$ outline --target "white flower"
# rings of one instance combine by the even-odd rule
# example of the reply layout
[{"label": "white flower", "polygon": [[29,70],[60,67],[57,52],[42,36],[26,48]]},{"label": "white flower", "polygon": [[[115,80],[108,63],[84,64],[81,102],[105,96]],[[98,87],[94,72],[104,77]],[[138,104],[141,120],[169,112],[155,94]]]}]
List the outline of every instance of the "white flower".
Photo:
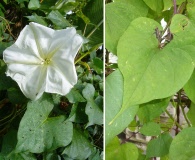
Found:
[{"label": "white flower", "polygon": [[74,63],[74,59],[77,53],[83,42],[82,37],[76,33],[76,31],[73,27],[61,30],[54,30],[36,23],[29,23],[21,32],[16,42],[11,46],[6,49],[3,53],[3,57],[8,66],[8,71],[5,73],[17,82],[21,90],[25,96],[33,100],[39,99],[44,92],[53,93],[57,93],[62,95],[66,95],[71,89],[77,81],[77,76]]}]

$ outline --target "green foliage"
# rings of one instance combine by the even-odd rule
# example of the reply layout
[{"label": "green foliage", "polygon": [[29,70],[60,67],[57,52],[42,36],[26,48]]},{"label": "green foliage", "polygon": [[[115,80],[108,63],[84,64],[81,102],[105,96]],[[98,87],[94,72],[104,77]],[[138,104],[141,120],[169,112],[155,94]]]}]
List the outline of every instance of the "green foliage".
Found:
[{"label": "green foliage", "polygon": [[138,150],[134,144],[130,143],[126,143],[121,145],[119,142],[120,141],[116,138],[114,138],[110,144],[106,147],[106,158],[107,160],[120,159],[129,159],[130,156],[131,158],[131,160],[137,160],[138,156]]},{"label": "green foliage", "polygon": [[157,0],[143,0],[152,10],[158,13],[162,11],[163,9],[163,0],[155,1]]},{"label": "green foliage", "polygon": [[[28,153],[24,153],[26,152],[20,153],[16,153],[14,149],[16,145],[17,141],[17,131],[15,130],[10,130],[10,132],[4,136],[3,143],[0,155],[0,158],[1,156],[3,160],[5,159],[6,160],[25,160],[27,159],[32,160],[36,160],[35,156],[32,155],[34,154]],[[6,156],[7,155],[9,156]]]},{"label": "green foliage", "polygon": [[[195,151],[194,152],[193,137],[194,116],[195,90],[194,82],[195,46],[195,30],[194,26],[195,22],[195,5],[194,0],[189,1],[181,0],[174,1],[170,0],[115,0],[113,1],[107,1],[106,7],[105,27],[106,31],[106,76],[106,98],[105,102],[106,108],[106,133],[105,137],[106,145],[109,149],[106,150],[107,159],[123,148],[123,143],[128,144],[134,143],[139,150],[137,159],[142,160],[157,158],[164,159],[194,159]],[[117,65],[109,59],[111,52],[118,57]],[[127,155],[132,151],[124,151],[123,154],[128,156],[122,159],[132,159],[131,155]],[[113,143],[114,139],[118,134],[121,144]],[[138,108],[133,111],[133,106]],[[164,20],[167,24],[161,24]],[[113,157],[111,159],[118,159]]]},{"label": "green foliage", "polygon": [[87,101],[87,105],[86,106],[85,111],[88,116],[89,121],[86,127],[91,126],[89,125],[99,124],[99,125],[103,124],[103,113],[102,109],[97,105],[99,104],[96,104],[93,98],[95,93],[95,89],[92,84],[87,84],[85,88],[84,88],[82,92],[84,97]]},{"label": "green foliage", "polygon": [[52,100],[50,96],[46,96],[41,99],[37,101],[29,102],[27,105],[27,110],[24,115],[23,118],[20,123],[18,134],[18,142],[16,147],[16,151],[18,152],[22,152],[29,151],[33,153],[40,153],[46,151],[50,151],[58,148],[59,147],[68,145],[71,141],[72,140],[73,128],[72,123],[66,122],[65,121],[65,116],[49,117],[48,116],[53,108]]},{"label": "green foliage", "polygon": [[145,123],[149,122],[158,117],[164,112],[167,107],[169,102],[169,98],[165,98],[167,99],[155,100],[152,101],[147,103],[141,104],[139,109],[137,113],[137,114],[139,118],[140,122]]},{"label": "green foliage", "polygon": [[[0,5],[0,87],[0,159],[4,160],[49,160],[58,159],[62,160],[67,159],[81,159],[98,160],[103,159],[103,126],[103,59],[103,50],[102,46],[103,40],[103,0],[56,0],[4,0]],[[75,27],[80,35],[82,35],[85,41],[81,49],[78,53],[75,59],[75,63],[78,77],[78,82],[66,96],[55,94],[44,94],[42,98],[36,101],[31,101],[24,96],[15,82],[5,74],[7,67],[3,60],[3,51],[8,47],[14,43],[21,31],[30,22],[35,22],[54,29],[64,29],[68,27]]]},{"label": "green foliage", "polygon": [[156,139],[151,140],[148,144],[147,148],[147,152],[146,156],[149,157],[159,157],[167,155],[169,153],[169,149],[172,141],[172,137],[167,133],[166,134],[162,134]]},{"label": "green foliage", "polygon": [[29,16],[26,17],[31,21],[34,22],[47,26],[47,24],[43,17],[39,16],[35,13],[33,15]]},{"label": "green foliage", "polygon": [[195,112],[195,104],[193,103],[191,103],[190,108],[187,114],[187,116],[190,121],[193,127],[194,125],[195,127],[195,116],[194,118]]},{"label": "green foliage", "polygon": [[149,122],[149,123],[144,124],[140,130],[139,129],[140,133],[142,133],[143,135],[150,136],[157,136],[161,133],[161,129],[159,125],[153,122]]},{"label": "green foliage", "polygon": [[[101,44],[103,41],[103,9],[102,0],[91,0],[83,9],[83,14],[90,19],[88,20],[90,21],[85,22],[86,21],[84,17],[83,20],[83,21],[79,21],[79,23],[78,27],[84,31],[84,36],[89,39],[88,47],[96,46],[97,45],[101,45]],[[84,20],[85,23],[83,23]]]},{"label": "green foliage", "polygon": [[83,97],[79,92],[79,91],[73,88],[66,96],[66,97],[70,103],[85,102],[86,101]]},{"label": "green foliage", "polygon": [[144,6],[143,2],[131,3],[125,4],[127,3],[121,2],[114,2],[116,3],[111,3],[106,5],[105,9],[106,11],[106,20],[105,29],[106,39],[105,44],[107,49],[112,52],[112,53],[117,54],[117,44],[119,40],[119,39],[127,28],[133,19],[134,19],[140,16],[145,16],[147,13],[147,8],[143,7]]},{"label": "green foliage", "polygon": [[69,155],[67,156],[73,159],[86,159],[91,155],[93,151],[93,147],[89,142],[85,136],[77,129],[74,129],[73,134],[73,140],[71,144],[66,148],[65,149],[62,154],[64,154]]},{"label": "green foliage", "polygon": [[48,16],[48,19],[50,19],[54,25],[55,25],[61,29],[64,28],[71,26],[69,22],[61,15],[59,11],[51,11]]},{"label": "green foliage", "polygon": [[128,108],[125,112],[112,123],[112,120],[119,111],[122,103],[123,93],[123,88],[121,87],[123,83],[123,78],[119,70],[117,70],[115,71],[107,77],[105,87],[106,87],[105,102],[106,108],[105,131],[106,135],[105,136],[105,141],[106,145],[118,134],[123,131],[123,130],[133,119],[138,109],[138,106],[132,106]]},{"label": "green foliage", "polygon": [[[138,18],[132,22],[129,28],[128,28],[120,39],[118,46],[119,67],[124,77],[124,88],[123,109],[127,108],[127,107],[132,105],[144,103],[156,99],[165,98],[172,95],[180,89],[189,79],[191,75],[194,68],[191,57],[181,48],[181,43],[180,39],[175,38],[171,43],[161,50],[159,50],[158,46],[158,42],[154,34],[154,29],[158,27],[160,30],[161,26],[153,20],[146,18]],[[168,83],[164,86],[158,84],[163,84],[170,81],[175,84]],[[133,47],[129,48],[126,46],[130,43]],[[145,48],[145,50],[138,50],[138,47]],[[184,69],[186,72],[184,73],[180,71]],[[148,93],[144,94],[143,90]],[[133,84],[135,85],[129,85],[129,83]],[[131,35],[131,37],[128,36]],[[171,49],[174,48],[174,50]]]},{"label": "green foliage", "polygon": [[34,10],[39,8],[40,6],[40,4],[38,0],[30,0],[29,5],[28,3],[28,8]]},{"label": "green foliage", "polygon": [[195,89],[194,91],[195,86],[194,82],[195,78],[195,71],[193,71],[193,75],[192,73],[191,77],[184,87],[186,93],[193,103],[195,103]]},{"label": "green foliage", "polygon": [[5,145],[2,146],[1,155],[1,156],[9,154],[11,151],[12,153],[12,149],[13,151],[16,145],[17,141],[16,137],[17,139],[17,131],[15,130],[9,130],[11,131],[7,134],[5,136],[2,143]]},{"label": "green foliage", "polygon": [[194,144],[195,139],[194,135],[195,131],[195,128],[193,127],[190,128],[187,128],[183,130],[174,138],[172,144],[171,142],[170,151],[170,160],[178,159],[179,160],[185,160],[194,159],[195,155],[194,149],[195,151],[195,142]]}]

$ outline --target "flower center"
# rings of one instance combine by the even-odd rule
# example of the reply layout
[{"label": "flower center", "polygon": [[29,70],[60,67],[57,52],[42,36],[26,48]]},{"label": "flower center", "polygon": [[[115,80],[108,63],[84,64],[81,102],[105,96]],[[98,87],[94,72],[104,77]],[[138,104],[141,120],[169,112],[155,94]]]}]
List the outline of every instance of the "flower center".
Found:
[{"label": "flower center", "polygon": [[49,65],[51,63],[51,59],[47,58],[43,60],[41,64],[45,65]]}]

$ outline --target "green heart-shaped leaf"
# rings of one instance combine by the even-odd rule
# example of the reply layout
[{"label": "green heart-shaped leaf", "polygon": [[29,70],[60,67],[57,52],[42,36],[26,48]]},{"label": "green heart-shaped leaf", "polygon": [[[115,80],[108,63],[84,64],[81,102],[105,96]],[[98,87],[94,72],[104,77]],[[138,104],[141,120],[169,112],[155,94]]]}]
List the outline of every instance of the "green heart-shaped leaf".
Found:
[{"label": "green heart-shaped leaf", "polygon": [[[192,43],[191,39],[185,38],[186,34],[192,34],[193,27],[189,28],[190,24],[189,21],[186,17],[181,15],[178,15],[173,18],[172,25],[177,25],[184,29],[175,31],[173,40],[162,49],[158,47],[159,44],[154,32],[157,27],[161,30],[161,26],[155,21],[151,19],[142,17],[134,20],[126,31],[120,39],[117,47],[118,51],[118,62],[119,68],[124,78],[124,88],[123,105],[121,110],[118,115],[122,113],[125,109],[133,105],[141,104],[155,99],[159,99],[171,96],[185,85],[185,84],[189,79],[193,71],[194,67],[192,59],[189,53],[190,51],[185,47],[189,45],[186,41],[183,47],[183,40],[188,40]],[[181,24],[185,19],[187,23],[184,27]],[[174,18],[176,19],[174,22]]]},{"label": "green heart-shaped leaf", "polygon": [[54,105],[53,105],[51,97],[47,95],[48,96],[43,96],[41,100],[29,102],[27,106],[27,110],[24,115],[20,123],[19,129],[18,132],[18,142],[16,148],[16,152],[23,152],[28,151],[32,153],[40,153],[45,151],[57,149],[59,147],[65,146],[69,144],[71,142],[73,133],[73,126],[71,122],[66,122],[64,116],[52,117],[48,117]]},{"label": "green heart-shaped leaf", "polygon": [[136,144],[128,143],[120,144],[118,137],[115,137],[112,141],[106,148],[106,160],[117,160],[121,159],[126,160],[124,159],[137,160],[138,158],[138,150],[136,146],[134,145]]},{"label": "green heart-shaped leaf", "polygon": [[169,156],[170,160],[194,160],[195,158],[195,127],[190,127],[192,128],[187,128],[182,130],[173,140],[171,144],[169,152]]},{"label": "green heart-shaped leaf", "polygon": [[146,16],[148,9],[143,2],[139,1],[141,2],[136,1],[136,4],[135,2],[131,3],[133,2],[126,3],[128,2],[115,2],[107,4],[105,8],[106,10],[106,18],[105,16],[106,22],[105,28],[106,40],[106,48],[112,52],[112,53],[117,54],[117,44],[120,38],[124,32],[128,27],[132,20],[140,16]]},{"label": "green heart-shaped leaf", "polygon": [[123,79],[122,75],[119,70],[117,70],[112,73],[106,78],[105,89],[106,87],[105,98],[106,96],[105,100],[106,112],[105,110],[106,115],[105,124],[105,144],[107,145],[115,136],[121,132],[128,126],[135,116],[138,110],[138,106],[132,106],[130,107],[118,117],[117,118],[114,122],[115,123],[111,123],[112,120],[117,114],[120,110],[122,104],[123,92]]},{"label": "green heart-shaped leaf", "polygon": [[[166,134],[162,134],[157,138],[150,141],[147,146],[146,155],[148,158],[151,157],[161,157],[167,155],[169,153],[169,149],[172,141],[172,138],[169,133],[164,133]],[[180,153],[181,155],[181,152]]]}]

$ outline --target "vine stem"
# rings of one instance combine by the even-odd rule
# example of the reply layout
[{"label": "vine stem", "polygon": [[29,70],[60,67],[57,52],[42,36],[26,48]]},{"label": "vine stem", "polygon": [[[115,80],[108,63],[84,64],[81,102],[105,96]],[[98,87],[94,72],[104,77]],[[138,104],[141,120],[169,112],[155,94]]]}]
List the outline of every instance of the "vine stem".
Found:
[{"label": "vine stem", "polygon": [[191,127],[191,125],[187,117],[183,107],[181,105],[181,109],[185,119],[189,127]]},{"label": "vine stem", "polygon": [[148,144],[148,142],[144,140],[134,138],[133,136],[130,140],[129,138],[128,141],[133,142],[141,143],[144,144]]},{"label": "vine stem", "polygon": [[[180,123],[180,116],[179,118],[180,114],[181,98],[181,90],[179,90],[177,94],[177,99],[178,101],[176,107],[177,123]],[[179,133],[178,128],[177,126],[176,131],[175,135],[176,134],[177,135]]]},{"label": "vine stem", "polygon": [[76,65],[79,61],[80,61],[85,57],[90,54],[90,52],[86,52],[86,53],[79,57],[75,62]]},{"label": "vine stem", "polygon": [[93,30],[88,34],[86,38],[89,38],[99,27],[103,22],[103,20],[101,20]]},{"label": "vine stem", "polygon": [[177,5],[176,0],[173,0],[174,10],[174,14],[177,14]]},{"label": "vine stem", "polygon": [[84,62],[80,61],[79,64],[83,65],[86,69],[87,67],[87,69],[91,74],[90,67],[86,62]]},{"label": "vine stem", "polygon": [[165,111],[166,113],[169,117],[176,125],[176,126],[182,130],[184,128],[176,121],[175,120],[170,113],[166,110]]},{"label": "vine stem", "polygon": [[[103,20],[102,20],[96,25],[98,26],[94,26],[96,27],[86,36],[86,38],[90,38],[90,37],[99,27],[103,22]],[[82,59],[88,55],[89,55],[93,48],[94,50],[95,47],[97,46],[93,47],[92,49],[89,49],[91,50],[87,52],[77,59],[74,64],[76,64],[82,60]],[[87,23],[85,26],[83,35],[85,35],[86,30],[87,26]]]},{"label": "vine stem", "polygon": [[17,38],[11,33],[11,29],[9,23],[6,19],[1,16],[0,15],[0,19],[4,20],[6,23],[6,28],[9,32],[11,36],[15,39]]},{"label": "vine stem", "polygon": [[86,24],[83,32],[83,36],[85,36],[86,28],[87,28],[87,24]]},{"label": "vine stem", "polygon": [[[96,45],[93,47],[87,52],[82,55],[77,59],[75,60],[74,64],[76,64],[82,60],[83,58],[87,56],[93,51],[100,47],[99,43],[98,45]],[[79,52],[78,51],[78,53],[79,53]]]}]

